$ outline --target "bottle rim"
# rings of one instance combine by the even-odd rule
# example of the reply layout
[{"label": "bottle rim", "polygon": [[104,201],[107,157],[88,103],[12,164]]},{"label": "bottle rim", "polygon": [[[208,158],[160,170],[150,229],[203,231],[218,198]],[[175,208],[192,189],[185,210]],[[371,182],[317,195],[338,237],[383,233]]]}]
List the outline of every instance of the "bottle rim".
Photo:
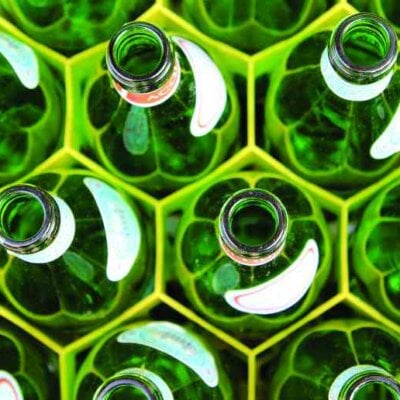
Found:
[{"label": "bottle rim", "polygon": [[[36,186],[27,184],[20,184],[8,188],[0,193],[0,245],[13,252],[20,254],[35,253],[48,245],[58,233],[60,224],[60,212],[57,204],[51,195],[44,190]],[[38,201],[42,208],[43,214],[43,220],[41,226],[37,232],[31,236],[23,240],[19,240],[12,238],[5,228],[3,223],[4,213],[8,207],[12,207],[12,204],[22,197],[29,197]]]},{"label": "bottle rim", "polygon": [[396,399],[400,399],[400,384],[390,373],[383,369],[374,365],[364,364],[360,364],[348,368],[339,374],[331,385],[329,392],[328,400],[356,400],[358,392],[366,386],[372,384],[380,384],[390,391],[391,394],[396,395]]},{"label": "bottle rim", "polygon": [[[133,90],[142,93],[152,92],[164,84],[168,79],[173,70],[175,59],[174,49],[168,37],[162,30],[150,23],[138,21],[133,21],[123,25],[121,29],[114,34],[109,43],[106,55],[106,61],[107,67],[113,78],[117,82],[124,88],[128,90]],[[122,47],[126,45],[126,40],[131,40],[136,36],[146,36],[154,41],[159,46],[160,52],[160,60],[150,73],[138,75],[130,72],[120,66],[118,58],[118,55]]]},{"label": "bottle rim", "polygon": [[389,376],[381,375],[377,374],[375,375],[371,374],[362,378],[349,387],[348,392],[344,400],[356,400],[357,392],[367,385],[375,383],[379,383],[383,385],[389,389],[392,393],[397,395],[396,398],[400,400],[400,385],[396,380]]},{"label": "bottle rim", "polygon": [[[389,74],[396,63],[398,54],[397,36],[390,23],[374,14],[365,12],[361,12],[347,17],[342,20],[332,34],[328,48],[328,56],[331,64],[335,71],[348,81],[361,81],[364,83],[373,82]],[[347,35],[360,24],[365,24],[365,28],[376,34],[378,40],[385,41],[386,53],[379,62],[371,65],[361,65],[354,62],[346,55],[345,47],[344,43]]]},{"label": "bottle rim", "polygon": [[[219,237],[222,248],[231,259],[244,265],[252,266],[256,266],[264,264],[277,257],[282,250],[286,240],[288,229],[288,215],[285,207],[278,197],[272,193],[262,189],[244,189],[235,193],[224,203],[219,216]],[[267,240],[260,244],[255,245],[251,245],[241,242],[235,235],[232,229],[232,220],[236,213],[246,205],[257,206],[268,210],[274,217],[276,221],[275,229],[273,233]]]},{"label": "bottle rim", "polygon": [[140,390],[142,394],[146,396],[148,400],[162,400],[163,398],[161,393],[158,389],[156,385],[149,379],[147,379],[143,376],[134,373],[134,369],[132,370],[126,370],[110,378],[103,383],[97,390],[93,398],[95,400],[106,400],[110,398],[115,391],[121,388],[126,387],[132,387]]}]

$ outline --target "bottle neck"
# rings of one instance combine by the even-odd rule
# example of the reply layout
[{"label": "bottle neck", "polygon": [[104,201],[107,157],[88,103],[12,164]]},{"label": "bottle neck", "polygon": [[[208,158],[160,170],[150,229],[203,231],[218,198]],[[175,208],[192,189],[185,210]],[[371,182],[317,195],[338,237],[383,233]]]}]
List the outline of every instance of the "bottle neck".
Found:
[{"label": "bottle neck", "polygon": [[165,33],[154,25],[143,22],[131,22],[124,25],[110,40],[106,56],[106,64],[113,79],[115,88],[124,99],[134,104],[148,106],[165,101],[175,90],[180,80],[180,69],[178,60],[175,54],[175,49],[172,43]]},{"label": "bottle neck", "polygon": [[31,254],[39,252],[51,244],[58,234],[60,227],[60,210],[54,198],[47,192],[33,185],[22,184],[13,186],[0,193],[0,244],[8,250],[16,254]]},{"label": "bottle neck", "polygon": [[286,239],[288,231],[288,217],[286,209],[280,200],[274,195],[267,191],[259,189],[246,189],[237,192],[224,203],[219,216],[219,238],[222,249],[232,260],[243,265],[256,266],[264,264],[271,261],[277,257],[283,249]]},{"label": "bottle neck", "polygon": [[7,371],[0,369],[0,394],[1,394],[0,398],[4,400],[9,399],[23,400],[23,393],[21,388],[16,378],[11,374]]},{"label": "bottle neck", "polygon": [[347,369],[337,376],[330,388],[328,400],[396,400],[400,400],[400,383],[390,374],[382,368],[371,365],[357,365]]},{"label": "bottle neck", "polygon": [[148,370],[141,368],[131,368],[119,372],[104,382],[97,390],[92,400],[110,400],[122,398],[130,398],[138,400],[173,400],[173,396],[169,387],[161,377]]},{"label": "bottle neck", "polygon": [[388,22],[370,13],[358,13],[344,19],[332,33],[330,41],[321,58],[321,72],[329,88],[340,97],[353,101],[364,101],[375,97],[385,90],[391,79],[397,59],[398,51],[396,33]]}]

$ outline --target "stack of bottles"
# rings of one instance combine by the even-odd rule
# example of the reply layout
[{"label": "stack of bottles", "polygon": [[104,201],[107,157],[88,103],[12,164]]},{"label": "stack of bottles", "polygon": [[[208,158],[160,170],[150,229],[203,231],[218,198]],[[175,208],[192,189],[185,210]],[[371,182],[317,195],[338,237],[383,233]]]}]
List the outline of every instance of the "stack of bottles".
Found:
[{"label": "stack of bottles", "polygon": [[270,400],[400,400],[400,253],[396,247],[400,218],[400,85],[398,67],[399,6],[383,2],[312,0],[241,4],[190,0],[120,1],[113,2],[5,0],[0,4],[0,313],[0,400],[203,400],[265,399]]}]

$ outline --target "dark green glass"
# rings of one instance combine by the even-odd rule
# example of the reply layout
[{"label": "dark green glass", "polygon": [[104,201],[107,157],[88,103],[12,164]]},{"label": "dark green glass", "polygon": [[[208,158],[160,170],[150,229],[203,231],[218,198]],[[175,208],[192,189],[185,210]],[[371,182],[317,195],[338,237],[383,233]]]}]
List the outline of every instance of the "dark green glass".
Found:
[{"label": "dark green glass", "polygon": [[185,210],[177,233],[176,246],[177,253],[176,274],[193,306],[216,325],[232,330],[241,335],[253,336],[283,327],[305,313],[313,304],[323,287],[329,273],[331,253],[329,236],[324,218],[317,204],[305,193],[278,175],[251,171],[231,174],[208,186],[185,201]]},{"label": "dark green glass", "polygon": [[5,0],[0,3],[0,9],[8,19],[34,39],[66,55],[71,55],[108,39],[120,25],[137,17],[153,4],[155,0],[106,0],[98,1],[76,0]]},{"label": "dark green glass", "polygon": [[369,294],[370,301],[382,311],[396,321],[400,321],[400,252],[396,244],[399,237],[400,216],[398,206],[400,199],[400,181],[396,180],[388,186],[372,199],[365,210],[356,231],[353,251],[352,255],[353,269],[359,279],[365,284]]},{"label": "dark green glass", "polygon": [[223,0],[219,1],[205,0],[170,0],[172,6],[185,18],[195,25],[198,29],[211,37],[224,42],[247,53],[254,53],[264,49],[269,46],[294,34],[304,27],[315,18],[326,10],[331,2],[326,0],[302,0],[298,1],[286,0],[253,1],[244,3],[236,0]]},{"label": "dark green glass", "polygon": [[120,328],[115,332],[106,336],[92,349],[80,368],[76,381],[75,400],[128,400],[132,399],[149,400],[201,400],[205,399],[216,400],[228,400],[233,399],[230,384],[216,357],[202,340],[187,329],[169,322],[153,322],[137,323],[133,325]]},{"label": "dark green glass", "polygon": [[[0,320],[0,398],[3,400],[15,399],[34,400],[49,400],[53,399],[53,389],[49,382],[51,378],[49,370],[50,365],[47,364],[44,355],[25,334],[21,335],[16,328]],[[21,397],[16,396],[16,393]]]},{"label": "dark green glass", "polygon": [[[0,183],[9,182],[26,173],[49,156],[55,148],[61,137],[63,122],[63,104],[62,93],[60,84],[45,62],[43,58],[30,47],[8,34],[0,31],[0,137]],[[16,74],[17,70],[21,77]]]},{"label": "dark green glass", "polygon": [[[152,193],[162,194],[205,176],[230,154],[237,134],[239,117],[236,95],[228,81],[227,94],[223,78],[211,59],[196,45],[182,38],[170,37],[153,25],[142,22],[135,22],[124,25],[111,39],[106,58],[109,74],[105,73],[91,85],[86,106],[91,125],[96,129],[91,139],[100,160],[113,174]],[[180,46],[190,52],[191,65]],[[216,107],[202,113],[209,104],[216,104]],[[197,72],[196,82],[192,68],[194,64]]]},{"label": "dark green glass", "polygon": [[364,186],[383,175],[397,163],[400,148],[397,140],[400,115],[399,77],[397,63],[397,40],[395,32],[387,22],[372,14],[360,13],[346,18],[339,23],[332,33],[325,31],[316,33],[298,43],[276,67],[276,71],[271,78],[274,82],[267,95],[265,113],[266,122],[264,132],[266,142],[271,141],[282,160],[306,179],[335,190],[353,190]]},{"label": "dark green glass", "polygon": [[308,329],[295,337],[284,350],[283,354],[274,370],[274,376],[269,386],[270,400],[295,400],[302,399],[325,400],[400,400],[400,384],[398,380],[400,372],[400,364],[397,354],[400,349],[400,342],[399,337],[389,331],[381,325],[367,321],[350,319],[348,320],[330,320]]},{"label": "dark green glass", "polygon": [[145,216],[144,210],[139,210],[125,194],[120,192],[88,171],[80,170],[61,170],[33,176],[26,184],[14,185],[3,190],[0,194],[0,262],[4,285],[1,289],[5,298],[21,313],[37,323],[51,327],[58,331],[86,330],[119,313],[126,306],[133,305],[143,293],[147,284],[152,265],[151,248],[151,222]]},{"label": "dark green glass", "polygon": [[400,31],[400,4],[395,0],[349,0],[349,3],[360,11],[370,12],[375,13],[381,17],[386,19],[392,23],[398,34]]}]

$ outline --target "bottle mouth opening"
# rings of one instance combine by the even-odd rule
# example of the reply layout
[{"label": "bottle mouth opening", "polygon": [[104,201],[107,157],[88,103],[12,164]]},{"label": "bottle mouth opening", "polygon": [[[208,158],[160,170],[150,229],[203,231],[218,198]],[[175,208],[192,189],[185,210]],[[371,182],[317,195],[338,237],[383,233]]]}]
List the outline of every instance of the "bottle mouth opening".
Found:
[{"label": "bottle mouth opening", "polygon": [[328,399],[331,400],[374,400],[378,399],[387,400],[400,400],[400,384],[392,375],[382,368],[372,365],[356,365],[345,370],[336,377],[330,388]]},{"label": "bottle mouth opening", "polygon": [[395,32],[389,23],[374,14],[366,13],[358,13],[344,19],[332,35],[329,47],[328,54],[331,63],[334,69],[344,78],[350,81],[359,80],[365,82],[373,82],[385,76],[391,71],[397,60],[398,49],[397,48],[397,37]]},{"label": "bottle mouth opening", "polygon": [[29,252],[33,252],[37,251],[51,239],[58,230],[59,214],[57,205],[51,196],[46,192],[34,186],[28,185],[20,185],[11,187],[0,193],[0,244],[7,249],[21,254]]},{"label": "bottle mouth opening", "polygon": [[400,387],[398,383],[388,376],[376,375],[370,375],[354,383],[349,389],[348,396],[343,400],[373,400],[377,399],[388,400],[400,400]]},{"label": "bottle mouth opening", "polygon": [[130,398],[140,400],[162,400],[162,397],[159,396],[155,386],[145,379],[139,379],[128,376],[121,376],[106,382],[99,388],[94,397],[94,400],[111,400],[123,398]]},{"label": "bottle mouth opening", "polygon": [[106,55],[106,60],[107,66],[113,78],[125,88],[135,90],[141,92],[146,92],[154,90],[165,82],[168,78],[173,68],[174,60],[173,49],[169,40],[162,30],[151,24],[143,22],[131,22],[126,24],[114,35],[110,41]]},{"label": "bottle mouth opening", "polygon": [[288,219],[286,209],[279,199],[271,193],[260,189],[246,189],[237,192],[226,201],[221,210],[219,221],[220,240],[222,248],[231,259],[242,264],[252,266],[265,264],[277,256],[283,248],[287,234],[287,229]]}]

